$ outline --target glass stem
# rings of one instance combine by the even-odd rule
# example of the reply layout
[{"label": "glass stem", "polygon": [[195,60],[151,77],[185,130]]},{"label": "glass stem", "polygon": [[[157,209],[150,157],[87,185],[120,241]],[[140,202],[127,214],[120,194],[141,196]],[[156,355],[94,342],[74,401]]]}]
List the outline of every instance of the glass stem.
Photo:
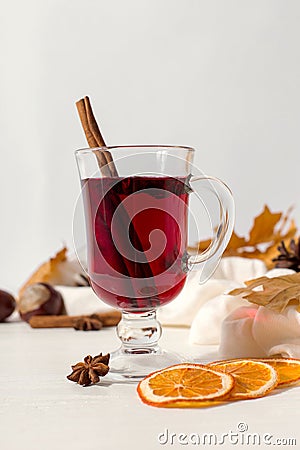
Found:
[{"label": "glass stem", "polygon": [[117,327],[117,334],[122,343],[122,351],[130,354],[153,353],[157,351],[158,347],[158,341],[161,335],[161,326],[156,317],[156,311],[148,311],[150,312],[138,313],[134,313],[122,312],[122,318]]}]

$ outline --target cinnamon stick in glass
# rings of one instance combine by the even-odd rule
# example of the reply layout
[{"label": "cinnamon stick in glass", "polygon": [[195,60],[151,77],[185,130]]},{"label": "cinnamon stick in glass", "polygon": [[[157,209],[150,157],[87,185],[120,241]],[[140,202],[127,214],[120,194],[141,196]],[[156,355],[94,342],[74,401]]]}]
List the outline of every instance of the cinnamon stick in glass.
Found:
[{"label": "cinnamon stick in glass", "polygon": [[[82,99],[76,102],[76,105],[79,115],[88,143],[91,148],[100,147],[106,147],[106,145],[94,116],[89,98],[87,96]],[[113,159],[109,151],[94,151],[97,158],[99,166],[101,171],[104,176],[110,176],[117,177],[118,175]]]},{"label": "cinnamon stick in glass", "polygon": [[[88,143],[91,148],[96,147],[106,147],[106,145],[94,116],[89,97],[85,96],[84,98],[76,102],[76,104],[79,115],[86,137]],[[111,256],[118,257],[118,266],[121,267],[125,265],[126,269],[124,275],[131,277],[131,283],[135,283],[135,277],[148,279],[148,287],[155,288],[153,284],[153,275],[150,264],[146,263],[142,266],[126,258],[122,258],[119,252],[116,256],[116,250],[114,244],[111,240],[108,233],[107,237],[111,242]],[[95,153],[102,175],[106,177],[118,177],[118,173],[111,154],[109,150],[101,151],[95,149]],[[115,211],[119,207],[118,211],[121,231],[125,230],[125,226],[121,225],[128,223],[128,215],[126,210],[122,206],[119,198],[111,196]],[[138,251],[143,251],[143,247],[139,239],[137,232],[134,232],[135,240],[134,244]],[[105,216],[108,221],[107,213],[105,210],[101,216],[103,221]],[[125,247],[124,250],[124,254],[128,254]],[[131,302],[135,302],[134,297]],[[100,204],[98,208],[102,208]]]}]

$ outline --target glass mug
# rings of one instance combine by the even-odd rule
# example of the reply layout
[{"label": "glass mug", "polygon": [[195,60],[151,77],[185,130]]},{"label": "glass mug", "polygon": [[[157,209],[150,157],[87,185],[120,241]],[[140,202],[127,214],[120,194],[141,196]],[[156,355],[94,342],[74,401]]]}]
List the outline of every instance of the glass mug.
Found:
[{"label": "glass mug", "polygon": [[[122,311],[122,319],[117,328],[117,334],[121,341],[121,347],[111,354],[109,378],[113,380],[137,381],[152,371],[181,362],[181,356],[161,349],[158,344],[162,329],[156,318],[156,310],[174,299],[183,288],[188,272],[195,267],[201,267],[200,282],[204,282],[214,272],[231,236],[234,222],[234,201],[229,188],[221,181],[213,177],[192,176],[194,149],[187,147],[163,146],[117,146],[85,149],[75,151],[81,181],[86,229],[87,251],[87,270],[92,288],[99,298],[109,305]],[[213,210],[209,201],[204,204],[211,220],[214,234],[209,248],[200,254],[187,253],[189,198],[194,192],[203,203],[204,192],[211,194],[216,201]]]}]

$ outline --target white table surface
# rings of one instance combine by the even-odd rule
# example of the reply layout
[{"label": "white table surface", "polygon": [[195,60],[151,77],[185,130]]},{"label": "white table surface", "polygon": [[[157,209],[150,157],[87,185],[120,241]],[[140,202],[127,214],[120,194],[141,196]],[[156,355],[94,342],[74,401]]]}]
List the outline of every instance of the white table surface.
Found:
[{"label": "white table surface", "polygon": [[[238,423],[245,423],[248,427],[247,433],[239,432],[239,440],[242,434],[259,433],[269,433],[273,435],[271,446],[262,444],[258,447],[226,443],[218,448],[278,448],[273,443],[276,438],[297,438],[297,446],[284,446],[284,448],[300,448],[299,412],[300,402],[300,386],[291,389],[279,390],[265,398],[228,404],[212,408],[194,409],[161,409],[148,406],[142,403],[137,396],[135,385],[126,384],[98,385],[84,388],[67,380],[66,375],[70,373],[70,365],[79,361],[87,354],[93,355],[114,350],[118,344],[114,329],[105,329],[98,332],[83,332],[67,329],[32,330],[26,323],[7,323],[0,326],[0,450],[15,450],[82,449],[86,450],[133,449],[184,448],[213,448],[213,446],[193,445],[185,439],[191,439],[191,434],[215,433],[221,441],[221,433],[237,432]],[[188,329],[165,328],[161,343],[167,348],[208,359],[217,358],[216,347],[189,346],[187,342]],[[170,437],[165,445],[159,444],[158,435],[166,430],[170,433],[176,433],[172,446]],[[181,437],[187,445],[180,444],[177,437],[181,433],[187,434],[187,438]]]}]

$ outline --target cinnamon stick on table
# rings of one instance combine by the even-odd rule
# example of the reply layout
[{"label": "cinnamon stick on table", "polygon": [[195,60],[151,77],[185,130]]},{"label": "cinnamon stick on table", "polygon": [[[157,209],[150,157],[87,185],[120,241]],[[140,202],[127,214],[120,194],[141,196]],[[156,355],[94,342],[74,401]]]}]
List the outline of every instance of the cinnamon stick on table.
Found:
[{"label": "cinnamon stick on table", "polygon": [[75,326],[79,319],[91,318],[96,319],[100,321],[104,327],[115,326],[118,324],[121,318],[121,312],[117,311],[110,311],[103,313],[98,313],[90,315],[73,316],[65,315],[38,315],[30,317],[29,323],[32,328],[71,328]]}]

